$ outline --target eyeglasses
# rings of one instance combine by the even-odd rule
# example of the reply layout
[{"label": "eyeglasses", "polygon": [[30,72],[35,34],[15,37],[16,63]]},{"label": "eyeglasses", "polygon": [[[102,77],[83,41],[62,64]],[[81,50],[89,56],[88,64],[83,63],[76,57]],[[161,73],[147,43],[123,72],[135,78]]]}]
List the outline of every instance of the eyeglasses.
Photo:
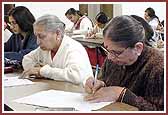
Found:
[{"label": "eyeglasses", "polygon": [[126,48],[122,51],[115,51],[113,50],[109,51],[105,48],[102,46],[101,47],[105,52],[105,54],[113,57],[113,58],[117,58],[126,51],[129,47]]},{"label": "eyeglasses", "polygon": [[14,27],[18,24],[15,22],[11,22],[6,24],[9,25],[10,28],[11,26]]}]

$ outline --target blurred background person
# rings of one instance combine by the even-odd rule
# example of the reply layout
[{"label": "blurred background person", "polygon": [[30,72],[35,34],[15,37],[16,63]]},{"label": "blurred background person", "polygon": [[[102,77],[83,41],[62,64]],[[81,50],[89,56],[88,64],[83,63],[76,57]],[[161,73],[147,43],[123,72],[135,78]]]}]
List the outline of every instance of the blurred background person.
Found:
[{"label": "blurred background person", "polygon": [[71,8],[69,9],[68,9],[66,13],[65,14],[65,15],[70,21],[74,23],[74,25],[71,29],[70,31],[74,33],[75,34],[82,34],[86,35],[88,32],[89,29],[90,31],[93,27],[92,21],[85,15],[82,15],[80,12],[80,11],[73,9],[75,8]]},{"label": "blurred background person", "polygon": [[160,38],[161,40],[160,36],[161,38],[160,33],[159,31],[158,33],[158,28],[159,30],[161,26],[159,25],[161,25],[158,15],[157,17],[153,8],[150,7],[146,9],[145,12],[144,16],[145,20],[150,24],[148,25],[152,25],[151,26],[154,31],[153,40],[154,40],[153,43],[152,45],[151,43],[152,47],[157,47],[157,43]]},{"label": "blurred background person", "polygon": [[93,30],[90,31],[88,35],[88,38],[97,38],[95,37],[99,38],[103,38],[103,30],[108,21],[109,20],[107,16],[104,12],[101,12],[97,14],[95,18],[96,22],[94,27]]},{"label": "blurred background person", "polygon": [[20,6],[13,8],[9,13],[9,21],[10,29],[11,29],[13,33],[12,35],[6,43],[4,43],[4,57],[12,60],[16,60],[20,62],[22,61],[24,55],[37,48],[36,37],[34,34],[33,28],[33,24],[35,21],[35,19],[31,12],[26,7],[22,6]]}]

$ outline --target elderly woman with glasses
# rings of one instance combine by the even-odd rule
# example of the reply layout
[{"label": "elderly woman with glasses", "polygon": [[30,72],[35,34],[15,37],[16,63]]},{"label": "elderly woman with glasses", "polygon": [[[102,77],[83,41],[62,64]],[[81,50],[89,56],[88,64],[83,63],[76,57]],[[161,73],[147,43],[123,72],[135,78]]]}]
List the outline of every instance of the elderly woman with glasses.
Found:
[{"label": "elderly woman with glasses", "polygon": [[149,111],[154,110],[164,110],[164,60],[163,53],[157,50],[147,46],[144,44],[145,32],[143,27],[139,21],[130,16],[124,15],[113,18],[105,28],[103,32],[104,40],[104,49],[107,53],[107,57],[102,68],[101,75],[99,76],[99,80],[94,81],[92,77],[88,78],[85,84],[85,91],[90,94],[85,97],[85,100],[93,102],[101,102],[105,101],[114,102],[120,102],[129,104],[136,107],[140,110],[145,110]]},{"label": "elderly woman with glasses", "polygon": [[9,23],[10,29],[11,29],[13,33],[9,39],[4,45],[4,49],[5,53],[4,52],[5,58],[7,58],[12,60],[16,60],[20,62],[22,61],[24,55],[25,55],[31,51],[37,48],[38,47],[36,42],[36,38],[34,34],[33,28],[33,24],[35,21],[35,19],[31,12],[25,7],[23,6],[19,6],[14,8],[9,12]]}]

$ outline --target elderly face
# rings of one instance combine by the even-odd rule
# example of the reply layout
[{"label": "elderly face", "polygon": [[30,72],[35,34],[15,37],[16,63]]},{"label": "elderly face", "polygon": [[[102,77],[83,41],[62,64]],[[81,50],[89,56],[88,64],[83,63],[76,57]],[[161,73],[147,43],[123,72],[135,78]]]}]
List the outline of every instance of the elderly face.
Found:
[{"label": "elderly face", "polygon": [[72,15],[67,14],[66,16],[69,20],[75,24],[78,20],[78,16],[76,15],[70,14]]},{"label": "elderly face", "polygon": [[39,45],[41,49],[50,51],[51,50],[57,46],[55,46],[56,44],[56,37],[57,37],[56,33],[52,32],[46,32],[44,26],[42,25],[37,25],[35,26],[34,27],[34,32],[37,38],[37,42]]},{"label": "elderly face", "polygon": [[107,58],[113,62],[114,63],[118,65],[131,65],[136,61],[142,50],[140,48],[140,50],[138,49],[137,51],[137,47],[133,48],[127,47],[123,47],[120,43],[116,42],[112,42],[109,38],[104,38],[104,46],[107,51],[106,50],[107,56]]},{"label": "elderly face", "polygon": [[14,16],[9,16],[9,21],[11,30],[16,34],[18,34],[22,32],[22,31],[19,26],[16,22],[16,20],[12,17]]}]

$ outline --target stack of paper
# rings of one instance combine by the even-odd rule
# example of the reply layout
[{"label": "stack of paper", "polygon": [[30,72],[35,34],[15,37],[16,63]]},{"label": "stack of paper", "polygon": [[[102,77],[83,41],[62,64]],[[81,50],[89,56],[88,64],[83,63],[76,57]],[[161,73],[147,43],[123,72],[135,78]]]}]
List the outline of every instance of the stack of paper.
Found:
[{"label": "stack of paper", "polygon": [[17,78],[20,76],[15,76],[17,77],[4,77],[4,87],[8,87],[17,86],[24,85],[35,84],[33,82],[27,79],[21,79]]},{"label": "stack of paper", "polygon": [[75,93],[62,91],[54,90],[47,90],[49,91],[45,91],[39,92],[35,94],[25,97],[15,100],[13,101],[20,103],[35,105],[40,106],[54,108],[66,108],[71,107],[76,109],[74,110],[83,111],[87,111],[96,110],[101,108],[111,103],[111,102],[92,103],[87,102],[83,100],[84,96],[83,94],[79,93]]}]

